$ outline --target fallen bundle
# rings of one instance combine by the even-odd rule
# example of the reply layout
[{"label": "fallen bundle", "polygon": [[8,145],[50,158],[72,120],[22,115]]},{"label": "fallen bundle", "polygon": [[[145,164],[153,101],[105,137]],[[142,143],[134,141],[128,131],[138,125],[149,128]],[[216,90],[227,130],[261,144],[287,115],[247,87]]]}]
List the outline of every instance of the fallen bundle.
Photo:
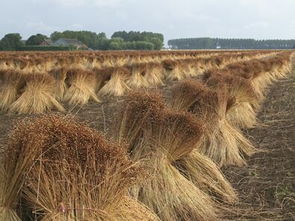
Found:
[{"label": "fallen bundle", "polygon": [[205,124],[205,130],[202,142],[200,144],[196,149],[210,158],[220,166],[227,165],[244,165],[245,161],[243,157],[244,154],[251,155],[255,150],[251,143],[244,137],[240,131],[227,122],[227,115],[229,110],[235,106],[235,100],[229,96],[225,88],[220,87],[216,90],[212,90],[199,82],[195,80],[187,80],[179,83],[172,87],[170,103],[172,107],[178,110],[187,111],[192,113],[198,118],[203,120]]},{"label": "fallen bundle", "polygon": [[67,71],[67,75],[65,81],[67,88],[64,95],[64,100],[68,102],[71,105],[83,105],[87,103],[91,99],[97,102],[100,102],[96,94],[97,88],[97,77],[95,73],[95,72],[85,70],[81,69],[71,69]]},{"label": "fallen bundle", "polygon": [[27,74],[22,76],[22,86],[18,92],[18,96],[17,100],[12,103],[9,108],[10,111],[18,113],[29,113],[27,114],[36,113],[42,113],[46,111],[50,110],[54,108],[63,113],[64,109],[60,103],[56,100],[55,95],[55,82],[54,78],[48,75],[42,74]]},{"label": "fallen bundle", "polygon": [[145,207],[128,196],[128,187],[138,183],[144,176],[143,169],[140,165],[129,160],[124,149],[116,144],[110,143],[98,133],[87,127],[71,120],[52,115],[40,117],[32,121],[28,120],[19,123],[11,135],[3,165],[7,171],[5,187],[12,189],[7,196],[16,203],[21,198],[22,206],[28,207],[31,211],[30,219],[37,220],[133,220],[142,220],[153,221],[159,219]]},{"label": "fallen bundle", "polygon": [[[189,166],[181,168],[182,162],[193,154],[194,148],[199,144],[202,134],[202,127],[200,122],[188,113],[176,112],[166,108],[160,95],[159,94],[143,92],[135,92],[128,95],[123,103],[120,111],[117,116],[120,116],[115,121],[112,136],[121,143],[127,143],[129,154],[133,160],[142,160],[152,175],[152,179],[146,180],[145,184],[139,185],[131,190],[132,194],[155,211],[162,220],[215,220],[217,211],[214,203],[206,192],[214,191],[231,199],[235,198],[233,191],[231,187],[223,177],[221,173],[214,163],[208,160],[199,159],[203,157],[199,155],[193,158],[199,166],[190,170]],[[190,174],[195,178],[200,177],[195,183],[192,183],[189,176]],[[227,188],[223,193],[220,189]],[[233,195],[229,198],[229,193]]]}]

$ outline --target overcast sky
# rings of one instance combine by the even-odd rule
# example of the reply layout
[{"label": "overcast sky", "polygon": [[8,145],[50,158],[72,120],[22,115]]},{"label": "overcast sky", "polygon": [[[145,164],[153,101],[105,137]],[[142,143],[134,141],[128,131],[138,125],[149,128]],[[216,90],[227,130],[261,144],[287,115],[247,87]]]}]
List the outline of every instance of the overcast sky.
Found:
[{"label": "overcast sky", "polygon": [[26,39],[33,34],[40,33],[48,35],[54,31],[73,30],[88,30],[96,32],[105,32],[109,38],[114,31],[123,30],[150,31],[163,33],[165,37],[165,41],[175,38],[198,37],[250,38],[263,39],[295,39],[295,0],[176,0],[1,0],[0,5],[0,39],[7,33],[19,33]]}]

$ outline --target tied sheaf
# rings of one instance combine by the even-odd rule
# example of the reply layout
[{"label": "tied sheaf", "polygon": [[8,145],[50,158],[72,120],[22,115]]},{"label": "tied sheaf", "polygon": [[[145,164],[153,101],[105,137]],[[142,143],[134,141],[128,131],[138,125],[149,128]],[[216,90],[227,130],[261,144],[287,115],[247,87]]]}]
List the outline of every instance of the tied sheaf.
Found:
[{"label": "tied sheaf", "polygon": [[166,85],[170,81],[199,76],[203,74],[204,72],[213,68],[222,68],[228,64],[255,58],[259,58],[277,53],[272,51],[253,52],[249,51],[241,52],[221,52],[212,51],[204,52],[186,51],[168,52],[165,51],[161,52],[78,52],[56,52],[46,53],[36,52],[0,53],[0,110],[3,112],[12,112],[21,114],[42,113],[52,110],[65,111],[64,105],[74,106],[86,104],[90,101],[99,102],[103,101],[106,95],[121,96],[133,89],[155,87]]},{"label": "tied sheaf", "polygon": [[67,113],[65,106],[86,105],[90,101],[100,103],[112,96],[121,97],[109,114],[114,116],[104,133],[89,127],[70,115],[54,114],[34,115],[20,120],[9,133],[3,149],[0,172],[0,220],[55,220],[123,220],[127,221],[144,220],[148,221],[161,220],[167,221],[176,220],[220,220],[230,205],[234,204],[238,199],[237,193],[221,172],[221,167],[231,165],[242,166],[246,165],[245,156],[253,155],[257,150],[243,134],[242,129],[256,127],[256,115],[265,96],[266,88],[275,81],[286,76],[290,70],[290,59],[293,52],[283,51],[165,51],[161,52],[106,52],[2,53],[0,64],[0,106],[3,113],[37,114],[55,110]]}]

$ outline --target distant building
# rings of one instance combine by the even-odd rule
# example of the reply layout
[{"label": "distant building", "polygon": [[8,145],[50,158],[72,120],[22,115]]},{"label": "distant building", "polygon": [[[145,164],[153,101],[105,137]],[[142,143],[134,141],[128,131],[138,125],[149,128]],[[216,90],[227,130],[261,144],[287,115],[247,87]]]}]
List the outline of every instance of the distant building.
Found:
[{"label": "distant building", "polygon": [[40,46],[51,46],[53,42],[52,41],[51,39],[46,39],[42,42],[41,42]]},{"label": "distant building", "polygon": [[69,47],[73,47],[78,50],[87,50],[88,48],[85,44],[75,39],[59,38],[61,39],[59,39],[51,44],[53,46],[60,46]]}]

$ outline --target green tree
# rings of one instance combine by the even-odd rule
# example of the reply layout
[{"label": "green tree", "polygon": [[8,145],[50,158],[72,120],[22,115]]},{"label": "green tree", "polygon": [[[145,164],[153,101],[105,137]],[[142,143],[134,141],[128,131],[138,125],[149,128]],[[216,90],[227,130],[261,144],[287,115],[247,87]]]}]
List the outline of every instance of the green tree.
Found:
[{"label": "green tree", "polygon": [[136,41],[135,44],[135,49],[138,50],[153,50],[154,48],[154,44],[150,42],[144,41]]},{"label": "green tree", "polygon": [[129,46],[134,47],[145,47],[139,49],[146,49],[151,50],[151,44],[153,45],[152,48],[152,49],[159,50],[163,47],[164,37],[163,35],[159,33],[147,32],[129,31],[131,32],[121,31],[116,31],[111,37],[111,38],[115,38],[119,37],[123,39],[127,42],[149,42],[150,44],[141,43],[137,44],[142,46],[136,46],[131,43],[128,43]]},{"label": "green tree", "polygon": [[115,31],[111,37],[113,40],[113,38],[117,38],[117,37],[121,38],[125,41],[126,41],[130,40],[128,38],[128,33],[125,31],[117,31],[116,33]]},{"label": "green tree", "polygon": [[98,33],[87,31],[66,31],[62,32],[55,32],[51,34],[50,38],[54,41],[55,41],[61,38],[65,38],[74,39],[78,40],[82,42],[90,48],[95,49],[101,49],[101,41],[106,39],[106,37],[105,33]]},{"label": "green tree", "polygon": [[295,40],[266,40],[244,39],[229,39],[209,38],[188,38],[184,39],[179,39],[169,40],[168,43],[169,46],[174,49],[213,49],[219,47],[223,49],[290,49],[295,45]]},{"label": "green tree", "polygon": [[97,47],[93,49],[104,50],[108,50],[110,46],[111,40],[110,40],[106,38],[103,38],[99,40],[96,46]]},{"label": "green tree", "polygon": [[46,39],[48,39],[48,37],[44,35],[41,34],[38,34],[30,36],[26,42],[26,45],[30,46],[35,45],[39,45]]},{"label": "green tree", "polygon": [[164,44],[163,45],[163,40],[162,40],[159,38],[154,37],[152,38],[151,38],[149,42],[152,43],[154,48],[152,49],[158,50],[162,49],[162,48]]},{"label": "green tree", "polygon": [[118,31],[113,34],[109,40],[104,33],[97,33],[86,31],[65,31],[63,32],[55,32],[51,34],[50,38],[55,41],[61,38],[65,38],[76,39],[86,44],[89,48],[101,50],[122,50],[126,49],[135,50],[158,50],[162,48],[164,39],[163,35],[159,33],[147,32],[129,31],[131,32],[122,31]]},{"label": "green tree", "polygon": [[7,34],[1,39],[0,46],[1,50],[7,50],[11,51],[13,50],[17,50],[23,46],[23,43],[21,41],[22,38],[20,34],[18,33],[9,33],[11,34]]},{"label": "green tree", "polygon": [[121,50],[125,49],[125,44],[124,39],[117,37],[116,38],[112,38],[110,41],[109,48],[111,50]]}]

